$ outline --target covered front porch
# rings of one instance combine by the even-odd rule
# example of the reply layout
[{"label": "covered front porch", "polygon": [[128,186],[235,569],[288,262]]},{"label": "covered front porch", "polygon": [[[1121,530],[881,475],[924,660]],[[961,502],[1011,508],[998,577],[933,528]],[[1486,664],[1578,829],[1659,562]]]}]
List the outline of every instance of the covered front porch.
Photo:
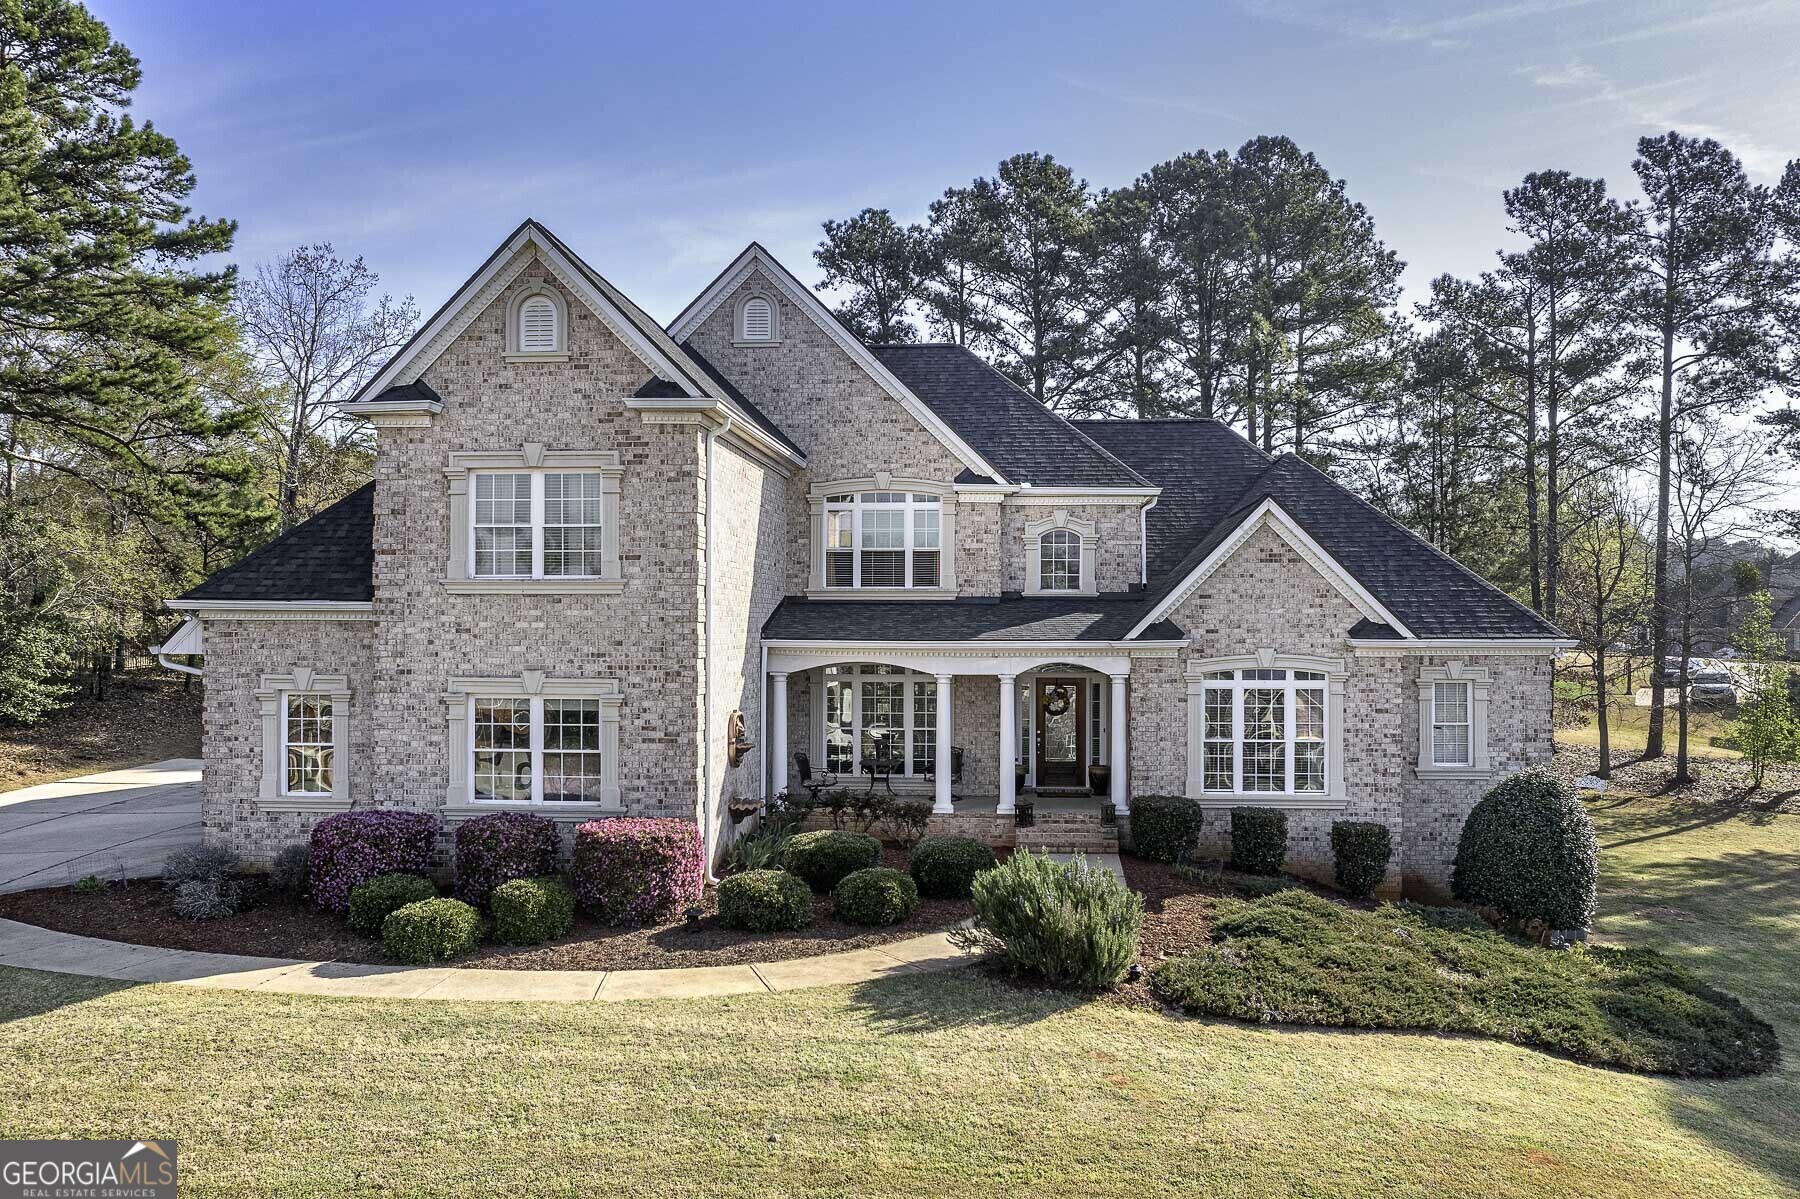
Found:
[{"label": "covered front porch", "polygon": [[768,794],[824,785],[930,798],[935,817],[963,816],[1012,821],[1023,797],[1037,812],[1086,811],[1098,818],[1102,801],[1128,816],[1130,655],[1072,648],[792,643],[766,642],[765,696],[769,735],[765,763]]}]

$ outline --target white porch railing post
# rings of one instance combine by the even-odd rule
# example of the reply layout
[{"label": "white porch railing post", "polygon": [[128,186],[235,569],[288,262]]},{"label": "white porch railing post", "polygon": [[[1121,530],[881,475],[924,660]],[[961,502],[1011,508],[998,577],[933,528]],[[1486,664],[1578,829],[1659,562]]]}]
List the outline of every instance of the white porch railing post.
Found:
[{"label": "white porch railing post", "polygon": [[1110,798],[1118,815],[1128,816],[1128,783],[1127,735],[1128,727],[1127,694],[1128,674],[1111,674],[1110,734]]},{"label": "white porch railing post", "polygon": [[951,814],[954,810],[952,800],[952,736],[951,693],[952,675],[939,673],[936,677],[937,694],[936,705],[936,739],[934,763],[934,776],[935,790],[933,812],[937,814]]},{"label": "white porch railing post", "polygon": [[769,749],[771,756],[771,795],[778,795],[786,791],[788,786],[788,703],[787,688],[788,674],[784,672],[771,672],[770,677]]},{"label": "white porch railing post", "polygon": [[1017,690],[1016,675],[1001,673],[998,677],[999,687],[999,797],[996,814],[1012,814],[1016,808],[1016,771],[1015,767],[1017,730],[1017,720],[1015,707]]}]

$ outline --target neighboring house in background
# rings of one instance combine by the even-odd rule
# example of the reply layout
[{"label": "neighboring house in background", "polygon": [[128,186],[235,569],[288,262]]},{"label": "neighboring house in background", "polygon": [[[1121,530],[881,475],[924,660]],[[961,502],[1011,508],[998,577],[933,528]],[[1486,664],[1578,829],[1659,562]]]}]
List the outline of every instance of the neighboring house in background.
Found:
[{"label": "neighboring house in background", "polygon": [[1333,820],[1378,820],[1395,833],[1389,889],[1442,890],[1466,812],[1496,778],[1549,759],[1555,628],[1292,455],[1270,458],[1215,421],[1066,421],[956,345],[864,346],[788,271],[753,243],[665,331],[536,222],[525,222],[345,409],[378,431],[374,482],[171,603],[194,618],[178,639],[205,659],[205,837],[265,860],[332,810],[371,805],[432,809],[453,823],[494,809],[527,809],[570,822],[629,813],[697,820],[715,857],[736,833],[726,808],[797,786],[798,754],[856,787],[864,758],[892,763],[894,788],[932,800],[935,824],[1012,845],[1022,798],[1099,827],[1103,795],[1127,829],[1134,796],[1186,793],[1205,805],[1208,844],[1221,846],[1234,804],[1286,808],[1293,869],[1328,877]]}]

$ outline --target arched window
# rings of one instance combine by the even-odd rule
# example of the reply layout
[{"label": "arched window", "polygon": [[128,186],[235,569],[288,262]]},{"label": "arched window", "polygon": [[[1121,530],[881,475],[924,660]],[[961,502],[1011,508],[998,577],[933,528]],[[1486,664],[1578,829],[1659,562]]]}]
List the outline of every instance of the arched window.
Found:
[{"label": "arched window", "polygon": [[773,306],[769,300],[761,296],[753,296],[744,302],[740,311],[740,321],[739,340],[749,342],[773,341],[775,337],[775,314]]},{"label": "arched window", "polygon": [[1048,591],[1079,591],[1082,587],[1081,571],[1082,537],[1070,529],[1051,529],[1039,537],[1040,590]]},{"label": "arched window", "polygon": [[558,307],[550,297],[545,295],[533,295],[522,301],[517,314],[518,328],[517,345],[520,353],[555,353],[562,349]]}]

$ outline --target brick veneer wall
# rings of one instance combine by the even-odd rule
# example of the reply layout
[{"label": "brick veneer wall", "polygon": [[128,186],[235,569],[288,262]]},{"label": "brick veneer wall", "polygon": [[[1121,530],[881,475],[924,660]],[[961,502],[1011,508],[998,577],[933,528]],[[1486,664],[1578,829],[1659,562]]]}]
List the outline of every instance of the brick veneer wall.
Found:
[{"label": "brick veneer wall", "polygon": [[1099,592],[1123,592],[1142,581],[1142,562],[1139,545],[1141,530],[1138,504],[1073,504],[1050,507],[1038,505],[1024,506],[1008,502],[1003,508],[1002,591],[1023,591],[1028,584],[1029,556],[1037,552],[1035,541],[1027,545],[1025,525],[1055,517],[1058,511],[1066,511],[1071,518],[1096,525],[1096,575]]},{"label": "brick veneer wall", "polygon": [[373,724],[369,717],[374,697],[373,625],[366,621],[281,621],[210,618],[204,618],[205,656],[202,745],[204,764],[201,789],[203,841],[231,846],[251,862],[269,862],[284,845],[306,840],[313,824],[325,813],[268,811],[257,802],[265,752],[260,703],[255,694],[261,677],[306,668],[322,675],[347,675],[350,689],[348,767],[349,798],[355,806],[369,806],[374,798],[372,779]]},{"label": "brick veneer wall", "polygon": [[[1192,636],[1192,647],[1169,659],[1135,659],[1132,678],[1131,781],[1133,794],[1182,794],[1186,788],[1188,720],[1185,668],[1190,660],[1250,654],[1267,647],[1279,653],[1345,658],[1347,671],[1343,702],[1343,773],[1347,807],[1333,811],[1289,810],[1288,867],[1293,873],[1331,879],[1330,825],[1340,819],[1380,821],[1394,834],[1395,856],[1383,891],[1441,895],[1463,821],[1478,798],[1500,777],[1548,759],[1550,742],[1548,655],[1394,655],[1349,653],[1344,634],[1362,615],[1272,530],[1258,531],[1171,615]],[[1416,773],[1419,740],[1418,671],[1454,658],[1491,671],[1488,735],[1492,770],[1485,780],[1420,779]],[[1213,809],[1205,817],[1201,852],[1222,857],[1229,847],[1229,810]]]}]

